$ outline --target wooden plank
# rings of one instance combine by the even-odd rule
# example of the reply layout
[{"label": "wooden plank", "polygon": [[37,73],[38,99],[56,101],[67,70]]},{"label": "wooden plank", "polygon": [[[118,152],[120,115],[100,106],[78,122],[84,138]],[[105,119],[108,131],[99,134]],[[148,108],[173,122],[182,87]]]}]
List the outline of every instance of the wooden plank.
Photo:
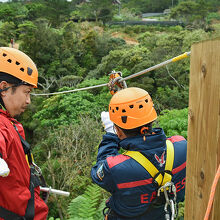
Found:
[{"label": "wooden plank", "polygon": [[[211,41],[206,41],[193,45],[191,52],[190,75],[189,101],[188,138],[187,158],[186,181],[185,220],[202,220],[204,217],[208,202],[212,183],[220,161],[220,40],[216,39]],[[216,192],[210,220],[220,220],[220,184],[218,184]]]}]

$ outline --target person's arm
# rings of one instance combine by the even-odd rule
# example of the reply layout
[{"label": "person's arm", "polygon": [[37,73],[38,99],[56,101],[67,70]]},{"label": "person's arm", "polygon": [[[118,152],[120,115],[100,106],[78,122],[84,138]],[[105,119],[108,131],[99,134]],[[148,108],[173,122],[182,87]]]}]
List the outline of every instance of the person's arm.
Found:
[{"label": "person's arm", "polygon": [[113,192],[116,186],[115,185],[113,179],[111,175],[111,171],[108,165],[106,158],[110,156],[114,156],[118,154],[119,146],[118,147],[119,139],[115,133],[114,135],[113,123],[110,121],[108,112],[104,112],[101,116],[103,124],[107,133],[104,135],[102,140],[99,146],[96,165],[91,169],[91,176],[93,181],[101,187],[105,189],[110,192]]},{"label": "person's arm", "polygon": [[[5,147],[6,145],[4,137],[0,131],[0,177],[7,177],[9,175],[10,171],[10,169],[9,169],[7,164],[5,160],[3,159],[3,155],[6,155]],[[5,156],[4,156],[5,159],[7,157]]]}]

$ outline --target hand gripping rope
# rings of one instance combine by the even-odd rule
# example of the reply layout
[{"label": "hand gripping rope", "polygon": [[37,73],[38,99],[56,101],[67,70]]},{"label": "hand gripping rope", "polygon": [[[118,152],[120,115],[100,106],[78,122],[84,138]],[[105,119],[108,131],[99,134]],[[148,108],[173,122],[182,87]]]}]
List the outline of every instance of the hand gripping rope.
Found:
[{"label": "hand gripping rope", "polygon": [[125,81],[132,78],[142,75],[146,73],[164,66],[170,63],[172,63],[183,59],[189,57],[189,54],[190,56],[191,52],[185,52],[185,53],[165,61],[161,63],[154,66],[148,68],[144,70],[126,77],[124,78],[122,78],[122,73],[120,72],[112,71],[110,74],[110,79],[109,83],[106,83],[98,85],[91,86],[83,88],[75,89],[66,91],[50,93],[44,93],[40,94],[32,93],[32,95],[37,96],[45,96],[62,94],[74,92],[79,91],[87,90],[100,87],[108,86],[110,90],[111,94],[113,94],[119,90],[127,87]]}]

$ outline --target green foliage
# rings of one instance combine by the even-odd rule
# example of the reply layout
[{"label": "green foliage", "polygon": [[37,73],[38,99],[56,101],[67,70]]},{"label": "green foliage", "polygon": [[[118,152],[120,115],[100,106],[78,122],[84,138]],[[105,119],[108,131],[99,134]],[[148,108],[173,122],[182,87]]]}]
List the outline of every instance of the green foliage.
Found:
[{"label": "green foliage", "polygon": [[[98,116],[105,107],[104,106],[107,106],[108,100],[105,99],[106,105],[104,105],[102,98],[107,96],[105,94],[101,94],[96,96],[86,91],[82,92],[79,92],[64,94],[53,96],[49,98],[43,102],[43,108],[34,115],[34,119],[38,120],[41,127],[57,127],[60,125],[67,125],[71,123],[78,123],[80,118],[86,115],[94,118]],[[64,88],[61,90],[69,90],[69,88]]]},{"label": "green foliage", "polygon": [[148,57],[150,56],[150,53],[148,49],[144,47],[140,47],[136,46],[138,47],[126,47],[122,49],[114,50],[110,51],[109,55],[105,56],[102,60],[102,62],[98,65],[96,69],[96,70],[92,73],[99,77],[103,76],[103,74],[109,73],[113,70],[117,70],[120,71],[126,68],[128,71],[127,73],[131,74],[131,69],[136,65],[143,61]]},{"label": "green foliage", "polygon": [[66,216],[67,214],[67,206],[71,199],[81,194],[83,194],[88,185],[91,183],[90,172],[92,162],[95,161],[96,156],[97,146],[101,138],[101,122],[85,117],[80,119],[79,124],[72,124],[65,126],[61,126],[57,129],[41,130],[36,133],[40,139],[35,146],[33,150],[33,153],[35,157],[35,161],[40,165],[45,177],[47,184],[53,188],[71,192],[70,198],[62,197],[58,197],[50,196],[49,201],[50,212],[49,216],[58,217],[57,209]]},{"label": "green foliage", "polygon": [[9,43],[12,38],[14,39],[16,35],[15,25],[11,20],[10,22],[6,21],[7,22],[2,22],[0,25],[0,45],[3,46],[8,46]]},{"label": "green foliage", "polygon": [[34,22],[28,21],[18,26],[18,32],[20,33],[19,38],[21,41],[20,48],[30,56],[37,64],[41,64],[46,70],[50,67],[50,63],[52,63],[57,56],[57,48],[59,44],[61,39],[61,35],[59,31],[50,27],[47,20],[43,19],[40,19]]},{"label": "green foliage", "polygon": [[60,218],[58,218],[50,217],[49,220],[60,220]]},{"label": "green foliage", "polygon": [[186,24],[189,25],[189,24],[195,26],[200,27],[204,27],[205,23],[205,19],[208,14],[208,12],[210,9],[209,4],[204,0],[200,0],[198,1],[184,1],[180,2],[177,6],[171,9],[171,12],[170,17],[173,18],[178,19],[182,21]]},{"label": "green foliage", "polygon": [[[171,7],[172,1],[146,0],[121,0],[121,5],[113,5],[111,1],[92,0],[88,2],[75,0],[69,2],[65,0],[36,0],[32,1],[14,1],[6,3],[0,3],[0,46],[8,46],[11,38],[14,38],[20,49],[29,55],[37,65],[39,72],[39,87],[37,93],[61,91],[108,83],[108,74],[113,70],[122,71],[124,77],[143,70],[190,50],[192,44],[202,40],[220,36],[220,28],[217,10],[219,4],[218,0],[200,1],[174,1],[171,16],[187,23],[187,28],[179,26],[170,27],[135,25],[136,26],[112,27],[102,25],[112,19],[121,20],[141,20],[141,13],[150,12],[160,12]],[[108,109],[108,104],[111,96],[106,86],[85,91],[59,95],[50,97],[33,97],[31,106],[21,118],[25,128],[28,141],[32,143],[35,160],[41,167],[49,185],[55,188],[72,192],[70,198],[56,197],[51,195],[48,203],[50,208],[49,218],[68,219],[67,208],[71,200],[81,195],[75,202],[74,206],[84,200],[86,208],[92,207],[89,216],[81,210],[75,215],[81,214],[74,219],[102,219],[101,212],[98,207],[104,207],[103,195],[94,207],[89,195],[84,194],[87,186],[91,184],[90,169],[95,160],[97,152],[97,146],[101,138],[100,112]],[[142,88],[148,91],[152,97],[158,113],[163,112],[159,119],[159,124],[168,136],[178,134],[187,137],[187,115],[190,59],[185,59],[127,81],[129,87],[134,86]],[[94,208],[100,216],[93,215]],[[129,44],[133,39],[136,44]],[[191,29],[200,27],[204,29]],[[92,20],[96,22],[88,22]]]},{"label": "green foliage", "polygon": [[[137,14],[139,14],[149,12],[164,12],[162,11],[168,8],[171,7],[171,2],[167,0],[162,1],[158,0],[150,1],[152,0],[137,0],[139,1],[133,0],[122,0],[122,6],[125,8],[129,8],[129,9]],[[174,2],[175,4],[175,1]]]},{"label": "green foliage", "polygon": [[132,11],[127,8],[123,8],[120,12],[120,14],[118,14],[113,17],[113,21],[133,21],[141,19],[132,12]]},{"label": "green foliage", "polygon": [[185,137],[187,140],[187,136],[188,118],[188,110],[186,107],[185,109],[179,110],[173,109],[175,110],[166,110],[162,111],[159,117],[159,126],[163,128],[166,135],[168,136],[177,135],[181,135]]},{"label": "green foliage", "polygon": [[183,202],[179,202],[178,205],[178,213],[177,220],[184,220],[184,215],[185,205],[185,201]]},{"label": "green foliage", "polygon": [[80,219],[85,220],[86,219],[94,220],[98,220],[102,218],[102,210],[104,207],[103,201],[102,191],[100,187],[94,184],[88,186],[84,194],[77,197],[73,199],[70,203],[68,207],[68,210],[69,220]]},{"label": "green foliage", "polygon": [[213,13],[209,13],[206,19],[207,23],[210,24],[214,21],[219,21],[220,19],[220,14],[219,13],[211,12]]}]

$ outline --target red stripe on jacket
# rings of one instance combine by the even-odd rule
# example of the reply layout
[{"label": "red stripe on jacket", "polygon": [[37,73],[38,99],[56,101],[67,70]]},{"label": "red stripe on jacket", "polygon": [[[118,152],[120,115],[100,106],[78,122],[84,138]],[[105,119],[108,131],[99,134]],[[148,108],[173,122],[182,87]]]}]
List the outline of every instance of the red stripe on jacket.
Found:
[{"label": "red stripe on jacket", "polygon": [[[153,179],[154,178],[150,178],[148,179],[137,181],[130,182],[117,184],[117,187],[120,189],[127,188],[131,188],[143,185],[147,185],[152,183]],[[173,175],[179,172],[185,168],[186,166],[186,162],[184,162],[184,163],[172,170],[172,173]]]},{"label": "red stripe on jacket", "polygon": [[172,173],[173,175],[179,172],[185,168],[186,166],[186,162],[184,162],[184,163],[177,167],[172,170]]},{"label": "red stripe on jacket", "polygon": [[168,138],[166,138],[172,142],[172,143],[181,141],[185,140],[185,138],[181,136],[177,135],[173,136]]},{"label": "red stripe on jacket", "polygon": [[117,184],[117,186],[119,189],[126,188],[131,188],[143,185],[151,184],[153,180],[153,178],[150,178],[148,179],[137,181],[130,182]]},{"label": "red stripe on jacket", "polygon": [[106,158],[109,168],[111,168],[117,165],[118,164],[119,164],[129,159],[130,159],[130,157],[125,155],[119,154],[121,155],[107,157],[107,160]]}]

